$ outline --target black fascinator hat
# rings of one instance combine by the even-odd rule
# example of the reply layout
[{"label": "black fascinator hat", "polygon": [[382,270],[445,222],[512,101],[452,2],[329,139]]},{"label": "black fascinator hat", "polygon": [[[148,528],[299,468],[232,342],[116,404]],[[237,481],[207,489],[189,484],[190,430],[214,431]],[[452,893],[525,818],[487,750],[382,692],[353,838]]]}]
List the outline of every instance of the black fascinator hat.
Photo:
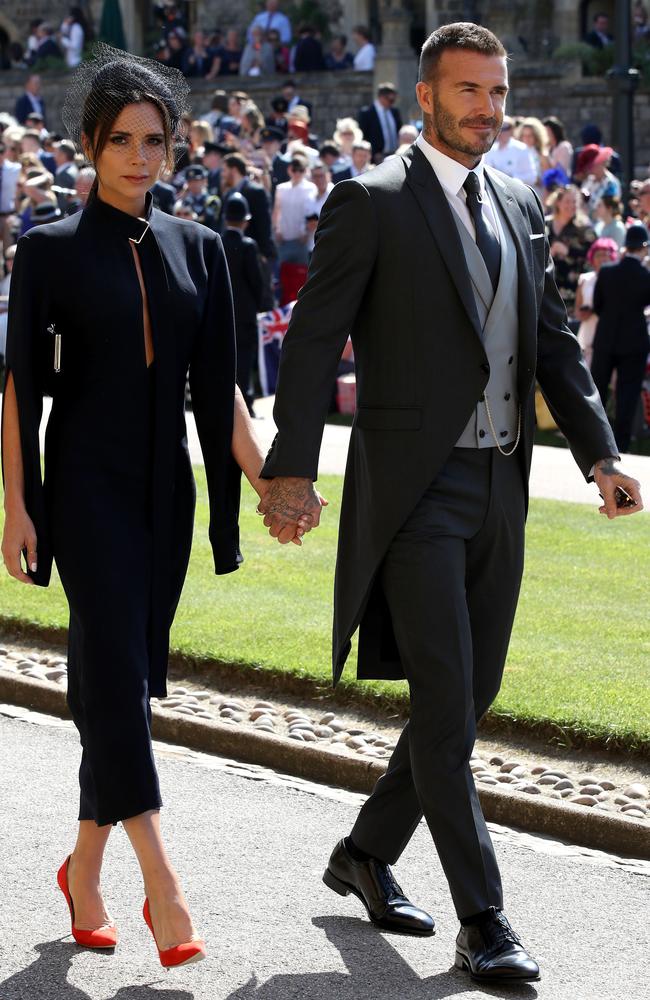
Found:
[{"label": "black fascinator hat", "polygon": [[101,42],[94,44],[91,58],[78,66],[71,79],[62,111],[62,120],[71,138],[79,150],[83,152],[82,135],[86,135],[94,152],[99,152],[104,144],[102,140],[108,133],[114,121],[127,105],[146,102],[153,103],[158,109],[162,118],[169,151],[183,138],[178,131],[182,116],[190,110],[190,89],[187,81],[181,72],[154,60],[137,56]]}]

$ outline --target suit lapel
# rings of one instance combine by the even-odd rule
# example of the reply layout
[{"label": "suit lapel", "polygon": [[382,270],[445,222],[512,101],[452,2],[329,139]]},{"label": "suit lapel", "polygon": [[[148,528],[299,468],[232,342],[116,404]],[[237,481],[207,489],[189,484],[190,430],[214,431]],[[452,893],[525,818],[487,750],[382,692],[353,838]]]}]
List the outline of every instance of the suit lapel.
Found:
[{"label": "suit lapel", "polygon": [[460,236],[450,207],[443,189],[427,159],[416,145],[402,157],[406,166],[406,180],[422,211],[433,238],[444,260],[465,309],[479,339],[481,339],[481,328],[475,302],[472,284]]},{"label": "suit lapel", "polygon": [[519,391],[520,399],[524,399],[529,387],[530,379],[524,373],[535,368],[537,322],[533,278],[534,270],[529,230],[519,205],[499,176],[485,167],[485,176],[491,195],[497,203],[514,242],[517,259],[518,275],[519,362]]}]

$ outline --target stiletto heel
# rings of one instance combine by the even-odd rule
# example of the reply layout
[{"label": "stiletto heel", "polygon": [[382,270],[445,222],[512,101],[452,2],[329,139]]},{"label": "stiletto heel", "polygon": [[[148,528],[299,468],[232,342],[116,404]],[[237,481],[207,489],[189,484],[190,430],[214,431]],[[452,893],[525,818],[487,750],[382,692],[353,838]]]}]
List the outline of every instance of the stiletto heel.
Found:
[{"label": "stiletto heel", "polygon": [[148,898],[145,898],[143,909],[143,917],[153,936],[162,966],[167,969],[187,965],[201,960],[206,957],[204,941],[199,939],[189,941],[167,949],[161,950],[158,946],[152,922]]},{"label": "stiletto heel", "polygon": [[114,924],[95,930],[83,930],[75,927],[75,917],[73,901],[70,894],[68,882],[68,868],[70,860],[70,855],[64,862],[57,874],[57,882],[67,902],[71,919],[71,933],[78,945],[91,949],[114,949],[117,944],[117,929]]}]

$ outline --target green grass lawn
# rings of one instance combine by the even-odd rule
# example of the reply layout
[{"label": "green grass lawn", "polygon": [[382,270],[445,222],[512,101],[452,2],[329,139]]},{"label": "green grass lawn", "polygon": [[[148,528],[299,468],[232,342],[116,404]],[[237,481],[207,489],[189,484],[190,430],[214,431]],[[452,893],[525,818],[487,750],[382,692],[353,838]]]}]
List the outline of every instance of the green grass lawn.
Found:
[{"label": "green grass lawn", "polygon": [[[527,565],[520,605],[503,687],[494,712],[515,720],[550,723],[581,734],[650,750],[650,628],[648,573],[648,518],[640,516],[609,523],[589,506],[534,499],[529,520]],[[331,502],[320,529],[310,534],[302,549],[271,542],[256,514],[250,489],[244,493],[242,530],[245,564],[236,574],[214,577],[207,539],[207,510],[204,471],[197,469],[199,499],[193,559],[172,636],[174,650],[196,657],[255,665],[274,672],[286,671],[328,683],[330,676],[331,597],[341,478],[325,476],[319,485]],[[0,574],[0,616],[56,627],[66,625],[66,607],[58,581],[47,590],[22,586]],[[405,685],[363,682],[366,693],[396,699],[405,698]],[[355,682],[352,668],[345,675],[348,686]]]}]

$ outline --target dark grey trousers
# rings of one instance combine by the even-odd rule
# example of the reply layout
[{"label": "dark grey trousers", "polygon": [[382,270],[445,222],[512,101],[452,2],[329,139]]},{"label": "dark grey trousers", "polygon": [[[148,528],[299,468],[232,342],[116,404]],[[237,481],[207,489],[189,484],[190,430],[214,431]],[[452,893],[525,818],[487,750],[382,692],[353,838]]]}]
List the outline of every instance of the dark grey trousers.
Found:
[{"label": "dark grey trousers", "polygon": [[501,881],[493,848],[479,802],[469,764],[476,734],[476,722],[486,712],[499,690],[517,602],[523,566],[525,507],[523,477],[517,456],[504,457],[495,449],[456,449],[393,541],[383,564],[381,579],[410,691],[411,712],[385,773],[362,808],[351,835],[359,848],[392,865],[399,858],[424,814],[444,870],[459,918],[469,916],[492,906],[502,907]]}]

